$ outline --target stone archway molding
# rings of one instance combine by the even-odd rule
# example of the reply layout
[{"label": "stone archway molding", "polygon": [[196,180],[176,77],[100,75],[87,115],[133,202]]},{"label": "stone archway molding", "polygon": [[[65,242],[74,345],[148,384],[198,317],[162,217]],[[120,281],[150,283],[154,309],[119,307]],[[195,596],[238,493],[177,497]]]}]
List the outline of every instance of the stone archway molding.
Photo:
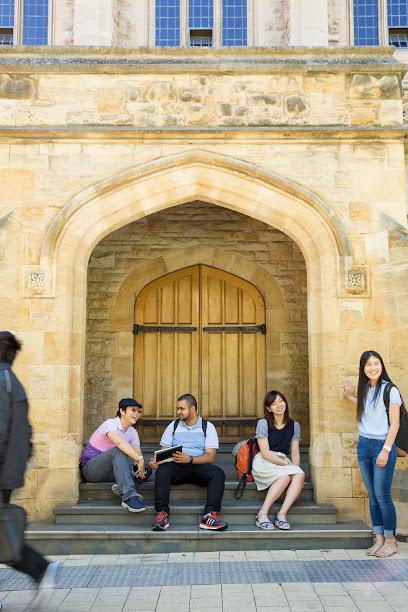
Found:
[{"label": "stone archway molding", "polygon": [[335,248],[332,254],[343,259],[343,269],[351,269],[351,249],[346,232],[340,220],[323,199],[308,189],[285,177],[234,158],[197,149],[154,160],[131,169],[91,186],[70,200],[58,214],[51,225],[43,242],[41,260],[43,264],[64,260],[64,265],[73,266],[75,261],[83,263],[84,248],[88,257],[93,248],[104,236],[120,227],[152,212],[178,204],[198,199],[233,209],[266,222],[286,233],[296,241],[307,258],[311,244],[331,250],[327,241]]}]

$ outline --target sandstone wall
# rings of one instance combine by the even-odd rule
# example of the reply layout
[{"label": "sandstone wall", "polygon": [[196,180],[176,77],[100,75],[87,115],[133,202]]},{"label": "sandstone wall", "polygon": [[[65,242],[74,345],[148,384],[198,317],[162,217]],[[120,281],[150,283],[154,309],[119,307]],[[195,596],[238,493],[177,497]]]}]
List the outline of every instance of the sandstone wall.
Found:
[{"label": "sandstone wall", "polygon": [[284,375],[278,374],[273,365],[268,368],[268,386],[278,384],[290,403],[292,416],[301,422],[303,443],[307,445],[309,437],[308,386],[307,305],[306,264],[298,246],[288,236],[264,223],[235,212],[205,203],[195,202],[156,213],[126,226],[104,238],[93,251],[88,268],[85,397],[85,439],[104,420],[116,414],[117,402],[124,385],[119,374],[113,373],[112,358],[122,353],[120,332],[113,331],[109,323],[113,316],[118,289],[132,271],[151,260],[180,249],[186,248],[186,265],[188,265],[188,249],[193,247],[221,249],[225,253],[237,255],[269,272],[278,284],[284,300],[284,312],[287,316],[288,325],[275,327],[269,318],[266,334],[279,335],[279,346],[273,348],[273,355],[284,355],[286,360]]},{"label": "sandstone wall", "polygon": [[[246,221],[259,239],[240,242],[232,235],[228,247],[245,261],[240,275],[250,281],[256,263],[277,278],[290,309],[292,287],[298,290],[290,273],[286,285],[279,277],[287,275],[281,265],[295,263],[307,268],[308,330],[311,468],[317,499],[338,505],[341,518],[361,518],[368,512],[355,455],[357,432],[353,407],[341,399],[340,384],[346,376],[355,381],[360,353],[367,348],[379,350],[406,400],[408,391],[408,253],[401,81],[403,71],[384,49],[339,50],[331,49],[313,51],[209,50],[186,54],[176,48],[163,55],[155,52],[88,50],[2,50],[0,69],[0,249],[1,294],[0,326],[15,331],[25,344],[15,367],[28,391],[36,448],[35,463],[21,496],[33,519],[51,519],[54,505],[74,502],[78,493],[77,461],[84,437],[84,378],[87,289],[90,297],[88,339],[95,331],[95,349],[88,344],[88,357],[100,347],[110,359],[111,349],[103,326],[121,281],[113,279],[110,292],[101,291],[105,264],[109,273],[124,279],[158,258],[157,276],[163,275],[163,245],[169,245],[171,229],[192,201],[209,201],[237,224]],[[217,220],[211,218],[203,236],[196,236],[196,258],[218,234]],[[135,257],[128,232],[135,227],[144,227],[137,240],[144,241],[143,262]],[[113,244],[116,230],[127,240],[127,250],[104,255],[104,245]],[[297,294],[293,297],[301,307],[300,327],[304,334],[305,300]],[[287,250],[284,260],[278,261],[275,250],[281,241]],[[104,381],[104,393],[116,394]],[[139,287],[146,281],[142,270],[138,279]],[[100,373],[105,381],[108,361]],[[105,396],[92,409],[99,410]],[[245,260],[247,250],[255,256]],[[102,329],[89,329],[100,322]]]}]

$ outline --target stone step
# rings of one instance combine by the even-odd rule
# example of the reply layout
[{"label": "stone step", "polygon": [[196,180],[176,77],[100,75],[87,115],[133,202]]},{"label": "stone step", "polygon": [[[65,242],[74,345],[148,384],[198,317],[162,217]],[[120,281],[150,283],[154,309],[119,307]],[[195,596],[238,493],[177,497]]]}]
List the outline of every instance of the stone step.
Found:
[{"label": "stone step", "polygon": [[[54,510],[57,525],[86,524],[93,521],[99,524],[134,526],[138,528],[150,528],[157,513],[152,502],[145,503],[146,510],[139,513],[131,513],[118,502],[99,502],[57,506]],[[291,508],[288,519],[293,525],[316,524],[336,524],[337,508],[330,504],[298,503]],[[224,502],[219,516],[230,525],[245,525],[252,526],[255,521],[255,515],[259,511],[260,503],[256,501],[238,502]],[[194,526],[200,523],[204,504],[191,503],[171,504],[170,510],[171,516],[171,524],[175,526]],[[270,515],[271,519],[280,508],[280,504],[276,504],[271,507]]]},{"label": "stone step", "polygon": [[[112,483],[83,483],[79,484],[79,503],[95,502],[102,501],[112,501],[118,499],[111,491]],[[207,488],[190,484],[183,485],[175,485],[171,487],[171,503],[181,502],[187,499],[191,501],[204,502],[207,494]],[[247,483],[244,493],[242,497],[242,501],[256,501],[261,504],[265,496],[266,491],[257,491],[255,483]],[[137,489],[144,497],[145,502],[154,501],[154,475],[150,480],[142,485]],[[233,501],[238,503],[234,495],[238,483],[235,479],[225,483],[223,502]],[[313,501],[313,484],[310,482],[306,482],[298,500],[299,502]],[[284,498],[283,494],[280,499]]]},{"label": "stone step", "polygon": [[219,533],[199,529],[198,526],[170,527],[165,533],[159,533],[138,527],[134,524],[127,526],[108,526],[105,521],[101,524],[92,521],[83,525],[58,525],[50,523],[34,523],[29,525],[26,534],[27,540],[42,553],[47,555],[66,554],[145,554],[177,552],[203,552],[227,550],[257,550],[320,549],[324,548],[335,549],[366,548],[372,544],[372,531],[361,521],[342,522],[331,525],[314,524],[294,526],[290,531],[275,530],[267,533],[253,526],[232,525],[228,530]]}]

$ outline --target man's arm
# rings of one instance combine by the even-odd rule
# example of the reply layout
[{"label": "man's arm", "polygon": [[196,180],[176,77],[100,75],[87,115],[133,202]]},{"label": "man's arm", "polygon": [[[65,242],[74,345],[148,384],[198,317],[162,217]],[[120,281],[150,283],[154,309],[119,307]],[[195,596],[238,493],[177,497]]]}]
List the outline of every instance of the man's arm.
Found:
[{"label": "man's arm", "polygon": [[133,446],[133,447],[138,455],[139,455],[139,458],[137,462],[137,468],[134,472],[134,476],[143,478],[145,474],[145,464],[140,445],[141,444]]},{"label": "man's arm", "polygon": [[106,434],[113,443],[123,452],[130,457],[137,463],[139,459],[141,453],[137,453],[134,447],[128,442],[122,438],[116,430],[111,430]]},{"label": "man's arm", "polygon": [[[212,464],[215,460],[217,449],[213,449],[207,448],[209,449],[205,449],[205,454],[198,456],[194,456],[193,459],[192,464],[195,465]],[[186,453],[182,452],[176,452],[174,456],[174,463],[189,464],[191,460],[191,456]]]}]

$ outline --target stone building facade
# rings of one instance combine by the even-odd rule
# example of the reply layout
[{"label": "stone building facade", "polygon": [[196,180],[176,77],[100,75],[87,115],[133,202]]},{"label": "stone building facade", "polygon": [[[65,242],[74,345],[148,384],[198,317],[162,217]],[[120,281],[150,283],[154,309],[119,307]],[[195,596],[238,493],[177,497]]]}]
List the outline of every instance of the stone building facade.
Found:
[{"label": "stone building facade", "polygon": [[[403,77],[408,67],[397,60],[389,47],[350,47],[350,2],[319,2],[319,10],[308,16],[307,2],[268,0],[248,4],[252,48],[217,47],[213,49],[153,48],[148,18],[154,2],[142,2],[135,16],[134,3],[114,0],[53,2],[51,47],[0,47],[0,188],[1,327],[15,331],[25,344],[15,368],[28,390],[35,445],[33,464],[20,495],[33,519],[50,520],[54,506],[78,499],[78,459],[84,440],[102,419],[115,413],[117,398],[135,395],[134,345],[135,301],[147,285],[190,266],[206,266],[256,288],[262,297],[266,327],[264,390],[274,385],[284,390],[303,429],[303,441],[310,444],[310,468],[317,501],[336,504],[341,519],[363,518],[369,523],[368,507],[355,456],[357,430],[353,408],[341,398],[340,386],[345,377],[355,380],[360,353],[370,347],[380,352],[406,400],[408,392],[408,251]],[[407,530],[400,496],[400,526]],[[406,459],[398,460],[400,469],[408,467]]]}]

